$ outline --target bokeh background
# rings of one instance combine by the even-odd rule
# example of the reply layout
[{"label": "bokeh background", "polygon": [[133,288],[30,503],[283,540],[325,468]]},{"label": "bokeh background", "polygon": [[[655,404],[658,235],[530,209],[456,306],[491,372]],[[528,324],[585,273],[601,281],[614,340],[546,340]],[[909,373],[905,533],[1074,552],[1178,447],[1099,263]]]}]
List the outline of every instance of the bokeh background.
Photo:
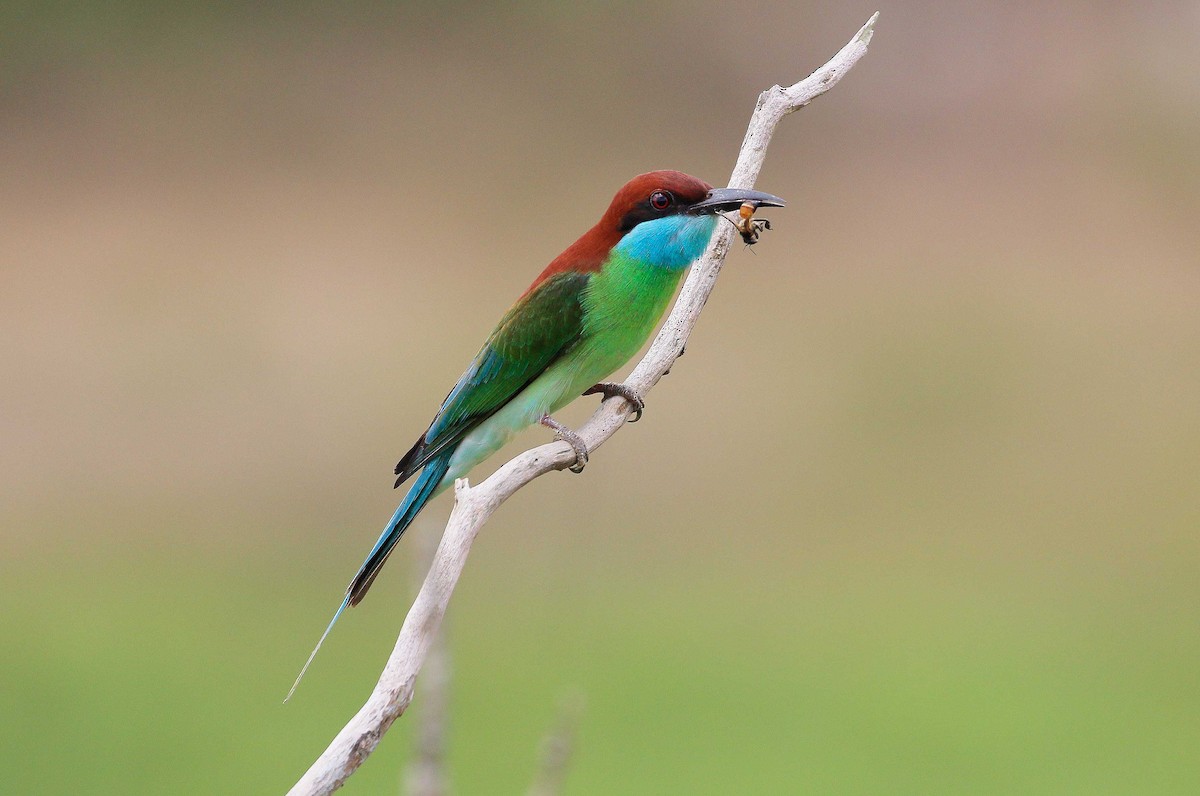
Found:
[{"label": "bokeh background", "polygon": [[[759,247],[734,250],[684,359],[650,396],[646,421],[618,435],[580,476],[548,475],[507,503],[482,534],[448,616],[453,662],[450,766],[457,793],[523,793],[564,694],[587,699],[566,793],[1192,794],[1200,791],[1200,11],[1195,3],[650,3],[161,4],[121,1],[0,4],[0,775],[9,793],[278,793],[288,788],[369,693],[408,605],[418,544],[406,539],[364,605],[345,616],[290,705],[280,701],[396,500],[389,474],[500,315],[541,267],[594,221],[629,175],[665,166],[724,181],[760,89],[801,78],[840,48],[877,7],[882,13],[871,52],[833,93],[783,122],[758,185],[791,200]],[[347,793],[398,793],[420,699],[348,786]],[[412,533],[438,533],[450,503],[442,497]],[[594,404],[583,400],[566,418],[581,423]]]}]

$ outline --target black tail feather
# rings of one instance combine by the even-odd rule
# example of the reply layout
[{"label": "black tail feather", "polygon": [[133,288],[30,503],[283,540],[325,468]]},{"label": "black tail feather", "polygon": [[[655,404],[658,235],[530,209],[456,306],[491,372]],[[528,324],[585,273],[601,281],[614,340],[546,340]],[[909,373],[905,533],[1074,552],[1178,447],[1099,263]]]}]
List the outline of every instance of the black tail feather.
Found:
[{"label": "black tail feather", "polygon": [[420,461],[425,449],[425,439],[423,434],[411,448],[400,460],[394,469],[394,473],[399,476],[393,488],[397,488],[420,467]]}]

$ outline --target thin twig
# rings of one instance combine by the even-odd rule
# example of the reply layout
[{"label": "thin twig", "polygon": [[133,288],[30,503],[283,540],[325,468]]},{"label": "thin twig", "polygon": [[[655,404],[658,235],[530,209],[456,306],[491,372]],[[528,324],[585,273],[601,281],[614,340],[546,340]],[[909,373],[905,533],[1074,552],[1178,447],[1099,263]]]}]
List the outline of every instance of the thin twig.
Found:
[{"label": "thin twig", "polygon": [[[385,732],[411,703],[414,683],[466,561],[471,545],[485,522],[502,503],[535,478],[553,470],[563,470],[577,461],[571,446],[559,441],[538,446],[513,458],[475,488],[462,478],[455,483],[455,503],[430,571],[405,620],[392,653],[370,697],[289,793],[294,795],[327,794],[340,787],[374,749]],[[780,120],[830,89],[865,55],[878,16],[877,12],[846,46],[813,74],[788,88],[775,86],[761,93],[729,183],[730,187],[751,188],[760,172],[769,140]],[[678,358],[713,288],[732,239],[732,225],[722,225],[704,256],[692,267],[673,310],[648,351],[625,383],[644,396]],[[632,407],[621,397],[608,398],[578,433],[592,452],[624,425]]]}]

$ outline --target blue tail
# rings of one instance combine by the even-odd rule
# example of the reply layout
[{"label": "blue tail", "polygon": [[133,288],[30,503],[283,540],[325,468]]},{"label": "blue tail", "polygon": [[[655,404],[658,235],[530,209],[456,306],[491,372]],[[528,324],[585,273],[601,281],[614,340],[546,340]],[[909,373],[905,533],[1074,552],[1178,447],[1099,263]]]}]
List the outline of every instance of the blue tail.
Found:
[{"label": "blue tail", "polygon": [[447,472],[454,449],[443,452],[426,463],[421,473],[411,487],[346,591],[349,606],[355,606],[362,600],[384,563],[403,533],[434,494],[435,490]]},{"label": "blue tail", "polygon": [[363,598],[389,555],[406,529],[434,494],[438,485],[448,471],[450,460],[454,452],[453,448],[429,460],[395,512],[350,585],[344,598],[301,671],[284,701],[290,699],[332,628],[347,607],[357,605]]}]

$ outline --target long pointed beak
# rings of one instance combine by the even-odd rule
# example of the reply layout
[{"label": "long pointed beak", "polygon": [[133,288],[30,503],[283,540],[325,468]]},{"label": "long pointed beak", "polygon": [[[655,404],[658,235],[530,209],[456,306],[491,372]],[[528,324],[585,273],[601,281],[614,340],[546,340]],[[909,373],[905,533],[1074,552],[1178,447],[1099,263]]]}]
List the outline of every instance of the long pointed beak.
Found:
[{"label": "long pointed beak", "polygon": [[758,206],[765,206],[782,207],[786,206],[785,200],[770,194],[754,190],[731,188],[716,188],[708,192],[705,199],[688,207],[688,212],[695,214],[718,213],[736,209],[746,202],[750,202]]}]

